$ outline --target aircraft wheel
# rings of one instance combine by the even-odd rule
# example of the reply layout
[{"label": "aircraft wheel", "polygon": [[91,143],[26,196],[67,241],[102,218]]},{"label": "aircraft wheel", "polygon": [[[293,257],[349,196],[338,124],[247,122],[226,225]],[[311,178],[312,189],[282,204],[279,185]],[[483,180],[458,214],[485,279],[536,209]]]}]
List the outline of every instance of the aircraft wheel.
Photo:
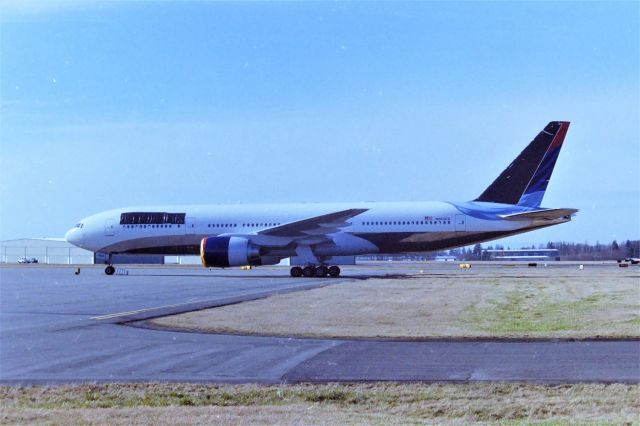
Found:
[{"label": "aircraft wheel", "polygon": [[312,266],[307,266],[303,268],[302,272],[304,276],[305,277],[310,278],[308,277],[313,277],[315,274],[315,270],[316,268]]},{"label": "aircraft wheel", "polygon": [[320,278],[321,277],[326,277],[328,274],[328,268],[325,266],[321,266],[317,267],[315,272],[315,276]]},{"label": "aircraft wheel", "polygon": [[303,272],[302,268],[298,266],[295,266],[290,269],[290,275],[293,277],[301,277],[303,273]]},{"label": "aircraft wheel", "polygon": [[331,277],[337,277],[340,275],[340,271],[341,272],[339,267],[334,265],[334,266],[329,267],[329,268],[328,272]]},{"label": "aircraft wheel", "polygon": [[105,269],[105,274],[108,275],[113,275],[115,273],[115,269],[112,265],[108,265]]}]

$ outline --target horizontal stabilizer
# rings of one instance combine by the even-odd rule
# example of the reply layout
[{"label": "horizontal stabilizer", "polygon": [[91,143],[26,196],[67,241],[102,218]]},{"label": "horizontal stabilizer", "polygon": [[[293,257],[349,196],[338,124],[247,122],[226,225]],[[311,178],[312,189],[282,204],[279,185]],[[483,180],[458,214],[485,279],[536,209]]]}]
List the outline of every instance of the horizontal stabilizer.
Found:
[{"label": "horizontal stabilizer", "polygon": [[521,220],[554,220],[573,215],[578,211],[577,209],[565,208],[559,208],[557,209],[548,209],[532,211],[527,212],[504,215],[500,215],[503,219],[508,220],[516,221]]}]

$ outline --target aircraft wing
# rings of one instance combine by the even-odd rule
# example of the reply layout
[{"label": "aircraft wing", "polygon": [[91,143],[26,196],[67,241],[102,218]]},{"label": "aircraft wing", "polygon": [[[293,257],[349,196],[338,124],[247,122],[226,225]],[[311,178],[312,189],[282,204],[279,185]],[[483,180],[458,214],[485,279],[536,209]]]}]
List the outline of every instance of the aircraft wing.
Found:
[{"label": "aircraft wing", "polygon": [[545,209],[505,215],[500,215],[503,219],[508,220],[514,221],[523,220],[553,220],[562,218],[566,216],[570,216],[577,212],[577,209],[563,208],[557,209]]},{"label": "aircraft wing", "polygon": [[341,211],[313,217],[285,224],[259,231],[257,235],[272,237],[282,237],[295,239],[313,236],[322,236],[333,233],[344,227],[349,225],[347,221],[356,216],[367,211],[369,209],[349,209]]}]

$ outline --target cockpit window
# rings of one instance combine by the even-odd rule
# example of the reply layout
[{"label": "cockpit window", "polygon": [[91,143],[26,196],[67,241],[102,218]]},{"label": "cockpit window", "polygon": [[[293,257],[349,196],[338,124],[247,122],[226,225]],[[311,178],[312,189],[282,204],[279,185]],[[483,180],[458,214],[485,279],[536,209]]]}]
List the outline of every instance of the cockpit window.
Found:
[{"label": "cockpit window", "polygon": [[74,226],[77,228],[83,228],[84,224],[81,222],[79,223],[78,223]]}]

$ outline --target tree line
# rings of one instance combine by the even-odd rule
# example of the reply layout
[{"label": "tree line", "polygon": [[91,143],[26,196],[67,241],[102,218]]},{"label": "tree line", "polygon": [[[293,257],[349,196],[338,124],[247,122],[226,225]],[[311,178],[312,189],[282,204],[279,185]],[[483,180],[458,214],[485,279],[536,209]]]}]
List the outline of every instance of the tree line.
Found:
[{"label": "tree line", "polygon": [[[640,258],[640,240],[628,240],[619,242],[615,240],[609,243],[604,243],[596,242],[595,244],[583,243],[576,243],[561,241],[544,244],[515,248],[520,250],[551,249],[557,249],[561,260],[582,260],[587,261],[610,260],[614,260],[630,258]],[[457,249],[453,249],[439,254],[447,254],[453,256],[461,260],[488,260],[489,255],[484,250],[511,250],[511,247],[506,247],[500,244],[490,245],[483,247],[481,243],[476,245]]]}]

